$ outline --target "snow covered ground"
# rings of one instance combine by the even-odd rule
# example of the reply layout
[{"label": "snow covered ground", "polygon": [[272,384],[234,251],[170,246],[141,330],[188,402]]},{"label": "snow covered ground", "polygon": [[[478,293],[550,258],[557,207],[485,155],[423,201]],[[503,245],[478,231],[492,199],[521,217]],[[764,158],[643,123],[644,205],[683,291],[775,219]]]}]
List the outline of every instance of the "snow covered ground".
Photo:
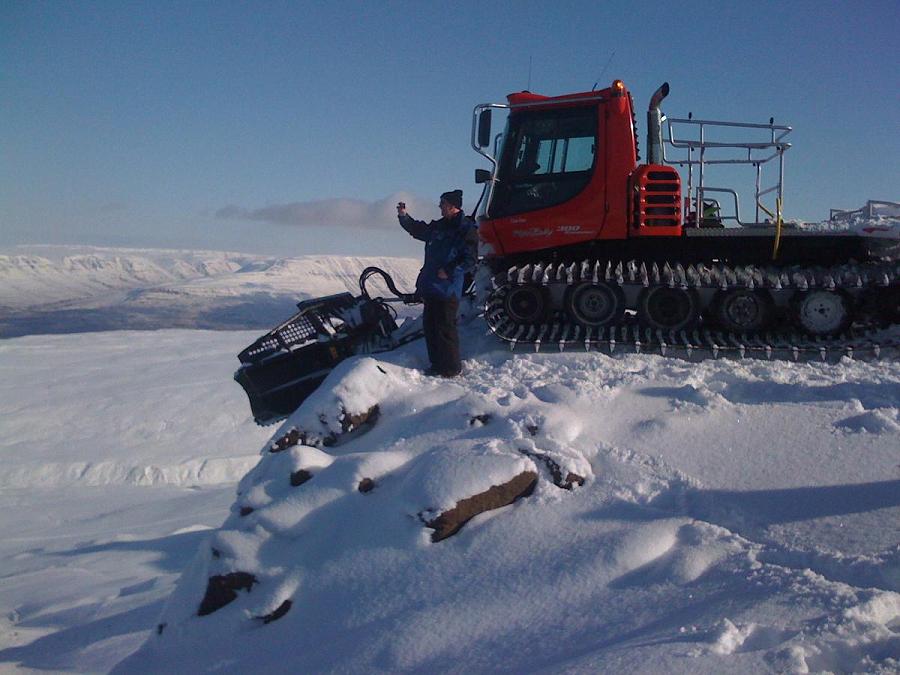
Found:
[{"label": "snow covered ground", "polygon": [[230,382],[236,352],[256,336],[256,332],[217,332],[168,330],[25,337],[0,341],[0,641],[0,670],[11,671],[15,662],[38,670],[104,672],[141,641],[134,632],[152,626],[175,577],[190,559],[206,528],[218,526],[233,497],[234,483],[257,462],[256,450],[271,432],[253,424],[242,390]]},{"label": "snow covered ground", "polygon": [[[0,671],[157,672],[398,672],[896,672],[900,665],[900,365],[894,360],[832,364],[724,360],[693,363],[650,355],[508,353],[475,322],[463,329],[465,376],[451,382],[423,377],[424,346],[418,342],[392,353],[346,361],[286,424],[263,429],[254,426],[243,393],[231,380],[236,353],[259,334],[255,331],[157,330],[26,336],[0,340]],[[455,503],[527,471],[539,476],[533,492],[508,506],[477,516],[449,538],[434,543],[426,522]],[[270,441],[294,427],[308,431],[310,444],[341,425],[340,412],[362,412],[377,403],[381,414],[372,428],[326,448],[298,445],[273,454]],[[196,615],[211,575],[253,574],[253,587],[207,617]],[[552,466],[586,479],[569,491],[555,485]],[[241,287],[228,273],[202,282]],[[303,469],[312,477],[295,487],[289,479]],[[374,490],[359,492],[363,478],[372,478]]]}]

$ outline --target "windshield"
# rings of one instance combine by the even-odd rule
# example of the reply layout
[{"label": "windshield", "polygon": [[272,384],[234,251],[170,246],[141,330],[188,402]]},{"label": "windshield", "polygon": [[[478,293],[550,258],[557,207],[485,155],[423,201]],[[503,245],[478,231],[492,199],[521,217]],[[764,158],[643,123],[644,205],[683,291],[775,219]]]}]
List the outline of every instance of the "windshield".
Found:
[{"label": "windshield", "polygon": [[499,164],[498,179],[490,208],[490,217],[501,217],[556,205],[572,198],[586,187],[592,174],[597,150],[597,108],[532,111],[510,114]]}]

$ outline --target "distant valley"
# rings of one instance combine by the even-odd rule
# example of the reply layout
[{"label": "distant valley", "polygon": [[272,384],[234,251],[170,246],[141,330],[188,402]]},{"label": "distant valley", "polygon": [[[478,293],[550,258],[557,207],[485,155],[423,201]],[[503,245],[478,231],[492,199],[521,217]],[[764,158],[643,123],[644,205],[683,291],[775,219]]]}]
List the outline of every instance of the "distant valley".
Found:
[{"label": "distant valley", "polygon": [[420,263],[412,258],[393,258],[318,256],[282,258],[226,252],[45,246],[0,252],[0,339],[35,334],[174,328],[225,330],[266,327],[289,316],[300,299],[346,291],[359,294],[358,275],[365,267],[376,264],[391,274],[400,290],[412,289]]}]

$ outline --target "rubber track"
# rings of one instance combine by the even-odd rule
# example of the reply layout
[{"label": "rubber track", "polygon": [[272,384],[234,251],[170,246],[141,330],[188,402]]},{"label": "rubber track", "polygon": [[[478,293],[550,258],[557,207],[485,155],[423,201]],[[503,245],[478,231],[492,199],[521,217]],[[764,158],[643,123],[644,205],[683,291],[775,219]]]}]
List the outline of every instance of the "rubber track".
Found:
[{"label": "rubber track", "polygon": [[555,346],[561,351],[572,347],[610,352],[626,351],[674,356],[695,360],[724,356],[789,359],[877,358],[897,355],[900,341],[896,331],[874,326],[855,326],[834,337],[814,337],[795,330],[763,331],[751,334],[736,334],[720,330],[699,328],[671,331],[650,328],[640,324],[636,317],[626,316],[617,325],[591,328],[563,319],[537,324],[518,324],[504,313],[504,296],[514,285],[535,284],[601,282],[641,290],[655,286],[721,290],[765,288],[777,293],[816,289],[859,291],[895,286],[900,278],[900,263],[892,261],[823,268],[784,268],[755,266],[697,265],[647,264],[636,261],[616,262],[584,261],[580,263],[536,263],[510,268],[498,284],[495,276],[493,289],[484,305],[484,316],[491,332],[509,344],[511,351],[520,345],[530,345],[537,351],[543,346]]}]

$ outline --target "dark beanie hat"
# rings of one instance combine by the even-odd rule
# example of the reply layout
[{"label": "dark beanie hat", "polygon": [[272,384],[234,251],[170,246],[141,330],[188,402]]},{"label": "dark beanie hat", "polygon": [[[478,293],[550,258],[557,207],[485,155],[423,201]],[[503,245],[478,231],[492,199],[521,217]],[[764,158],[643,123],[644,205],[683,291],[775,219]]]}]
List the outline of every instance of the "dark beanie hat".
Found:
[{"label": "dark beanie hat", "polygon": [[462,208],[463,191],[458,189],[456,190],[446,192],[441,195],[440,199],[449,203],[460,209]]}]

